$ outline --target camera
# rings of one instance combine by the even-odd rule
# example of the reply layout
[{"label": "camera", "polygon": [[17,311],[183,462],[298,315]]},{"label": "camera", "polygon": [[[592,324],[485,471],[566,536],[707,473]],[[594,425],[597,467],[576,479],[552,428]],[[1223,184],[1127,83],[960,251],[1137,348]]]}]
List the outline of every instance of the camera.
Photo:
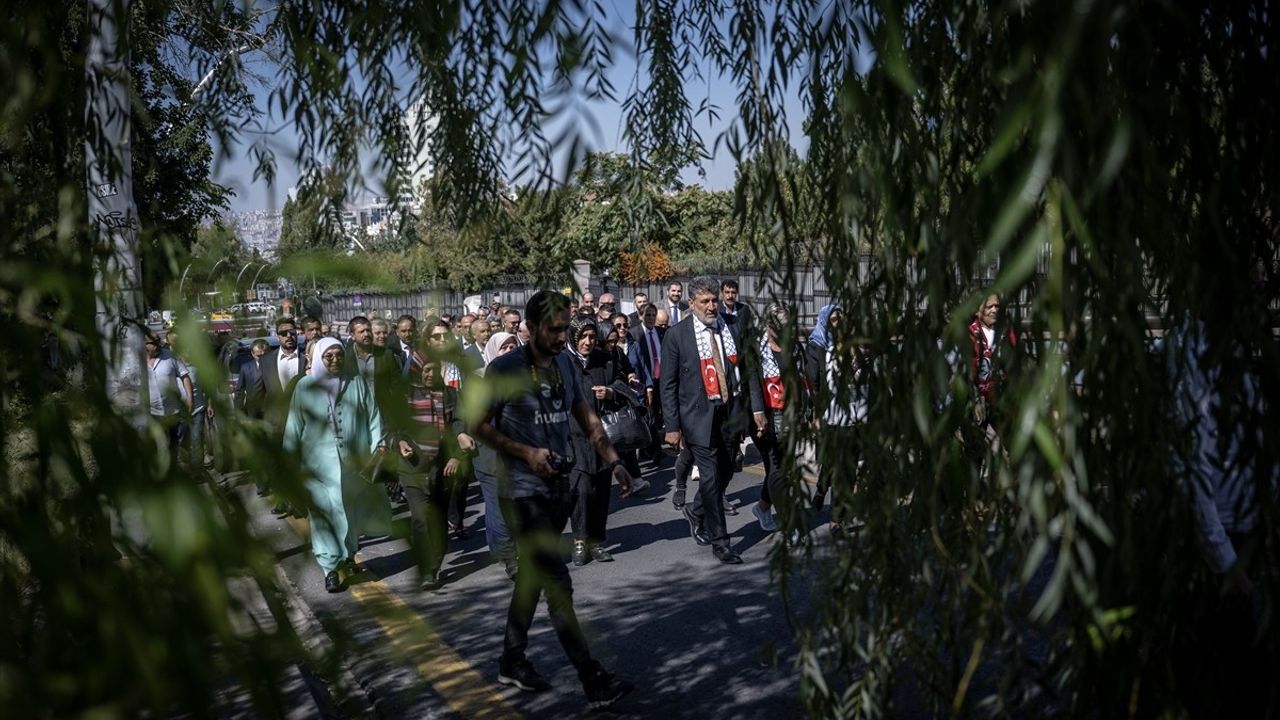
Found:
[{"label": "camera", "polygon": [[563,456],[551,450],[547,461],[552,470],[559,475],[568,475],[574,466],[574,462],[572,458]]}]

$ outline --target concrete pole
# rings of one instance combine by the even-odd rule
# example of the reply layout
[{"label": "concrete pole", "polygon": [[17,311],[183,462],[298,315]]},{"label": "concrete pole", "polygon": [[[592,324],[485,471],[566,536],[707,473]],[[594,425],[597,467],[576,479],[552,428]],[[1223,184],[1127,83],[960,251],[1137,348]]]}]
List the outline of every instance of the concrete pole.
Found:
[{"label": "concrete pole", "polygon": [[106,251],[95,279],[98,328],[104,343],[106,391],[118,411],[134,419],[140,427],[147,416],[145,358],[143,339],[144,319],[138,251],[138,219],[132,191],[132,172],[129,55],[127,38],[121,37],[131,2],[127,0],[88,0],[89,39],[87,56],[86,151],[89,225],[94,242]]}]

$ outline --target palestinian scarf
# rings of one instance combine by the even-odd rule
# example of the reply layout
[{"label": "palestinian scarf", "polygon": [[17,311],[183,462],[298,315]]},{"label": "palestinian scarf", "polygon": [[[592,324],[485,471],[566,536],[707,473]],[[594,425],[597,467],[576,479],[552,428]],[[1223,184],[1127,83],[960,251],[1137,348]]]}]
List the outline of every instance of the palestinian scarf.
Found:
[{"label": "palestinian scarf", "polygon": [[764,400],[767,408],[774,411],[781,411],[784,407],[784,399],[782,377],[782,372],[770,345],[768,334],[761,336],[760,347],[763,380]]},{"label": "palestinian scarf", "polygon": [[441,369],[441,375],[446,386],[456,389],[460,389],[462,373],[455,363],[447,362],[442,362]]},{"label": "palestinian scarf", "polygon": [[719,344],[724,356],[725,362],[724,372],[727,380],[732,372],[732,379],[729,383],[730,387],[723,390],[728,391],[738,383],[738,361],[736,344],[727,324],[718,319],[714,325],[705,325],[696,317],[691,326],[694,332],[700,360],[700,368],[707,400],[722,401],[724,397],[715,367],[715,360],[712,355],[712,348],[710,337],[711,331],[719,334]]}]

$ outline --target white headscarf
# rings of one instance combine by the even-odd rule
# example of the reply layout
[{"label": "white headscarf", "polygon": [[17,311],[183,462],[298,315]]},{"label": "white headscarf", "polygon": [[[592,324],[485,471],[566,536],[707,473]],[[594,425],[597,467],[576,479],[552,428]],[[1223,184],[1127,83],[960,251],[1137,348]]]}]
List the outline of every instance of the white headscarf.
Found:
[{"label": "white headscarf", "polygon": [[323,361],[323,354],[332,347],[342,347],[342,343],[336,339],[325,337],[317,340],[313,358],[312,374],[316,379],[316,384],[324,389],[328,394],[331,401],[336,397],[340,388],[341,379],[340,375],[335,375],[329,372]]},{"label": "white headscarf", "polygon": [[508,340],[516,337],[514,334],[502,331],[493,334],[487,342],[483,351],[482,356],[486,365],[490,363],[499,355],[499,351],[503,344]]}]

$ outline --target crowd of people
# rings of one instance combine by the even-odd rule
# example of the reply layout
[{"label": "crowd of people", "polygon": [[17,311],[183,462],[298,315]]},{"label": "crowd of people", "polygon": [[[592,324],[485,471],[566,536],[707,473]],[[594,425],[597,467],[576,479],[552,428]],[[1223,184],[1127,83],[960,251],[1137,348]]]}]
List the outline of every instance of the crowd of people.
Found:
[{"label": "crowd of people", "polygon": [[[532,692],[550,687],[524,656],[537,599],[545,595],[553,624],[593,706],[604,707],[631,689],[592,659],[573,609],[571,580],[559,540],[567,526],[573,537],[572,563],[612,562],[607,533],[614,485],[621,500],[648,488],[642,467],[652,472],[674,455],[673,507],[688,521],[691,538],[725,565],[743,562],[731,545],[725,515],[738,512],[724,491],[742,462],[742,445],[749,437],[762,458],[766,477],[752,512],[764,531],[777,531],[783,484],[782,461],[786,399],[794,391],[816,421],[829,429],[817,452],[823,468],[837,466],[833,453],[856,453],[866,410],[861,351],[843,330],[841,307],[825,306],[806,342],[784,346],[789,311],[775,302],[759,314],[738,299],[738,282],[698,276],[687,287],[674,281],[658,303],[637,292],[632,313],[620,313],[614,294],[537,292],[522,310],[497,302],[456,318],[432,311],[425,319],[355,316],[342,327],[311,317],[278,319],[273,344],[260,337],[246,351],[225,335],[217,341],[239,421],[252,424],[302,465],[305,493],[299,497],[270,473],[254,472],[258,494],[275,496],[274,513],[309,518],[311,550],[330,593],[344,590],[362,536],[389,535],[394,505],[408,506],[411,547],[422,590],[435,590],[449,581],[442,568],[449,540],[466,538],[465,499],[473,481],[483,496],[485,538],[491,554],[514,583],[498,680]],[[215,410],[176,336],[148,338],[152,414],[190,463],[205,464],[204,435]],[[988,393],[993,339],[983,311],[975,321],[974,384]],[[819,510],[828,491],[844,488],[824,469],[807,503]]]},{"label": "crowd of people", "polygon": [[[537,599],[545,595],[555,630],[594,707],[606,707],[631,689],[592,658],[574,612],[570,574],[559,544],[567,526],[573,537],[572,564],[614,561],[608,549],[608,521],[616,485],[620,501],[648,487],[645,477],[674,455],[672,503],[688,523],[691,539],[725,565],[743,562],[732,546],[725,515],[738,512],[724,491],[742,462],[742,444],[749,439],[760,455],[765,475],[752,515],[766,533],[803,524],[779,513],[818,511],[832,492],[832,532],[852,532],[858,520],[838,512],[840,495],[852,490],[868,409],[868,375],[873,363],[839,304],[824,306],[807,335],[789,332],[792,312],[775,302],[758,312],[740,301],[735,280],[697,277],[686,286],[674,281],[658,303],[637,292],[632,313],[620,312],[614,294],[537,292],[522,310],[498,303],[454,318],[440,313],[389,320],[356,316],[339,329],[312,317],[275,323],[276,348],[260,338],[243,354],[229,341],[222,356],[241,417],[258,425],[304,469],[305,495],[292,496],[267,473],[257,473],[258,493],[277,495],[275,513],[309,517],[312,551],[330,593],[343,591],[362,535],[388,535],[394,505],[408,505],[411,545],[422,590],[435,590],[450,580],[441,570],[450,538],[465,538],[465,496],[474,482],[483,496],[485,538],[490,552],[514,583],[498,680],[532,692],[550,687],[524,656]],[[168,349],[158,336],[148,338],[151,410],[175,448],[186,448],[192,463],[203,463],[202,430],[214,411],[178,340],[170,334]],[[967,365],[972,413],[962,438],[976,464],[1000,451],[992,415],[1003,378],[999,355],[1019,344],[1013,328],[999,326],[1000,299],[989,294],[971,317]],[[788,418],[800,418],[816,427],[818,476],[814,489],[787,487],[783,471]],[[805,494],[800,504],[780,501],[795,491]]]}]

